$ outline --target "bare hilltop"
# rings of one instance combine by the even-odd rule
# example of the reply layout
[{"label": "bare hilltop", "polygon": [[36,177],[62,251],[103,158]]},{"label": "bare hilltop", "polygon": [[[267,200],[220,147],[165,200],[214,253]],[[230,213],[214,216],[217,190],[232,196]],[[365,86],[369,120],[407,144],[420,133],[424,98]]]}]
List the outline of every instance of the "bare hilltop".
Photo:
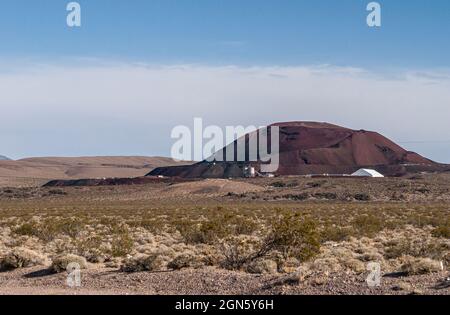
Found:
[{"label": "bare hilltop", "polygon": [[143,176],[155,168],[164,166],[179,165],[170,158],[158,157],[120,156],[114,157],[41,157],[21,159],[16,161],[0,159],[0,186],[31,186],[42,185],[50,180],[57,179],[67,180],[69,179],[92,178],[124,177],[123,178]]},{"label": "bare hilltop", "polygon": [[[405,149],[379,133],[365,130],[355,130],[327,123],[313,122],[285,122],[271,125],[268,129],[269,133],[273,127],[279,127],[280,134],[279,147],[279,167],[275,174],[280,176],[293,175],[332,174],[351,174],[361,168],[372,168],[387,176],[401,176],[412,173],[427,172],[438,172],[449,170],[450,166],[437,163],[418,154]],[[154,177],[158,175],[191,178],[219,178],[244,177],[244,168],[249,165],[253,166],[260,172],[262,161],[249,161],[249,138],[259,137],[256,131],[245,136],[246,152],[245,161],[241,162],[237,159],[238,140],[223,149],[224,161],[229,149],[235,153],[234,161],[220,162],[221,161],[210,162],[206,160],[194,165],[157,168],[148,174]]]}]

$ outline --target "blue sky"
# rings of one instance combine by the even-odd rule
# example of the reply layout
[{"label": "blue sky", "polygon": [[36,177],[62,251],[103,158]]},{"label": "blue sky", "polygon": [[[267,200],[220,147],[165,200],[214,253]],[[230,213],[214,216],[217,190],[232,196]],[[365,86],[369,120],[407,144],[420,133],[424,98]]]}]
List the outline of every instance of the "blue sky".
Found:
[{"label": "blue sky", "polygon": [[392,0],[379,1],[382,5],[382,28],[377,30],[366,27],[366,10],[367,0],[319,0],[313,1],[291,0],[123,0],[79,0],[82,7],[82,29],[69,30],[65,24],[66,15],[65,7],[69,0],[1,0],[0,25],[1,56],[54,58],[60,56],[78,56],[118,58],[156,62],[191,62],[221,64],[276,64],[280,65],[305,64],[329,64],[345,66],[380,67],[450,67],[450,40],[450,2],[446,0],[410,0],[406,1]]},{"label": "blue sky", "polygon": [[170,130],[178,124],[191,125],[193,117],[203,117],[209,125],[261,125],[286,120],[307,120],[328,121],[353,128],[379,131],[410,149],[442,162],[450,162],[450,128],[447,121],[450,114],[450,0],[379,0],[382,7],[382,28],[369,28],[366,23],[368,0],[131,0],[80,0],[82,11],[82,28],[71,29],[66,26],[66,0],[0,0],[0,104],[3,114],[0,118],[0,153],[14,158],[49,155],[67,156],[88,155],[169,155],[171,143]]}]

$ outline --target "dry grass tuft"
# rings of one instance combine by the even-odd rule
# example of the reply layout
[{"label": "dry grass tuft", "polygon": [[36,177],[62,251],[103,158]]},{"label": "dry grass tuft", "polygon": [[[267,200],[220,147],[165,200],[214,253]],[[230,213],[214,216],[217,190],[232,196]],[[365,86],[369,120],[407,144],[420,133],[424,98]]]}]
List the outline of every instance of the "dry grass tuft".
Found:
[{"label": "dry grass tuft", "polygon": [[175,257],[167,266],[169,269],[176,270],[180,270],[186,268],[199,268],[205,265],[204,261],[203,261],[202,257],[198,256],[193,253],[185,253]]},{"label": "dry grass tuft", "polygon": [[440,262],[433,260],[429,258],[418,258],[406,256],[404,259],[405,263],[401,267],[401,271],[406,273],[408,275],[418,275],[425,274],[442,271],[442,266]]},{"label": "dry grass tuft", "polygon": [[248,264],[245,269],[248,273],[257,274],[277,274],[278,272],[278,267],[277,263],[273,260],[267,259],[257,259]]},{"label": "dry grass tuft", "polygon": [[19,247],[13,249],[3,257],[0,258],[0,270],[10,270],[20,268],[24,268],[36,266],[41,265],[46,265],[47,261],[46,257],[32,250],[23,247]]},{"label": "dry grass tuft", "polygon": [[50,268],[52,271],[58,273],[65,272],[70,264],[74,263],[79,265],[80,269],[86,269],[87,267],[87,263],[85,258],[83,257],[71,254],[66,254],[68,255],[62,255],[57,257],[53,259],[52,264]]},{"label": "dry grass tuft", "polygon": [[138,254],[133,257],[126,259],[122,265],[120,269],[124,272],[139,272],[148,271],[152,272],[157,271],[162,271],[164,268],[164,259],[160,255],[154,254],[148,255],[142,254]]}]

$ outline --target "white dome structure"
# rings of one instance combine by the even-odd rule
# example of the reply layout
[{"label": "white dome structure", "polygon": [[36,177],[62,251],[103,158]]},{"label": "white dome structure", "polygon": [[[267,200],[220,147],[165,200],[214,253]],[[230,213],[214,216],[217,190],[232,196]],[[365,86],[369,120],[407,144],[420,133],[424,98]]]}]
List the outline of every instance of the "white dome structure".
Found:
[{"label": "white dome structure", "polygon": [[371,169],[360,169],[351,175],[351,176],[358,177],[369,177],[378,178],[382,178],[385,176],[375,170]]}]

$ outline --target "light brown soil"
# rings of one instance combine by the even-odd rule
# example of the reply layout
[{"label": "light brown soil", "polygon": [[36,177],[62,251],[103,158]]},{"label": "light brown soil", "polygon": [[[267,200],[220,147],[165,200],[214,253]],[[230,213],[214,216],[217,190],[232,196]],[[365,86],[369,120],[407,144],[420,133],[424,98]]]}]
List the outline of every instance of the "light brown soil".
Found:
[{"label": "light brown soil", "polygon": [[364,275],[356,276],[341,274],[332,275],[326,282],[320,282],[314,279],[321,277],[314,277],[297,281],[292,281],[295,277],[283,275],[252,275],[240,272],[227,271],[210,267],[197,270],[192,269],[170,272],[143,272],[129,274],[106,268],[94,268],[82,272],[81,279],[81,288],[71,288],[66,284],[67,274],[48,274],[44,269],[37,267],[18,270],[13,272],[0,274],[0,294],[30,294],[37,295],[60,294],[69,295],[73,294],[94,295],[131,295],[135,294],[158,295],[216,295],[263,295],[267,294],[322,295],[336,294],[341,295],[379,294],[398,295],[412,294],[443,295],[450,294],[450,287],[439,289],[435,288],[449,275],[442,273],[404,278],[383,277],[380,287],[370,288],[367,284]]},{"label": "light brown soil", "polygon": [[174,162],[171,158],[157,157],[82,157],[72,158],[47,157],[43,158],[31,158],[14,161],[0,161],[0,187],[29,187],[44,184],[50,180],[55,179],[69,179],[92,178],[117,177],[136,177],[143,176],[156,167],[178,165],[184,163]]},{"label": "light brown soil", "polygon": [[167,196],[187,195],[191,194],[202,195],[224,195],[230,193],[240,194],[244,193],[255,192],[261,192],[265,190],[265,188],[261,186],[239,181],[235,181],[222,179],[208,179],[200,181],[183,183],[172,185],[163,190],[162,193],[169,195]]}]

